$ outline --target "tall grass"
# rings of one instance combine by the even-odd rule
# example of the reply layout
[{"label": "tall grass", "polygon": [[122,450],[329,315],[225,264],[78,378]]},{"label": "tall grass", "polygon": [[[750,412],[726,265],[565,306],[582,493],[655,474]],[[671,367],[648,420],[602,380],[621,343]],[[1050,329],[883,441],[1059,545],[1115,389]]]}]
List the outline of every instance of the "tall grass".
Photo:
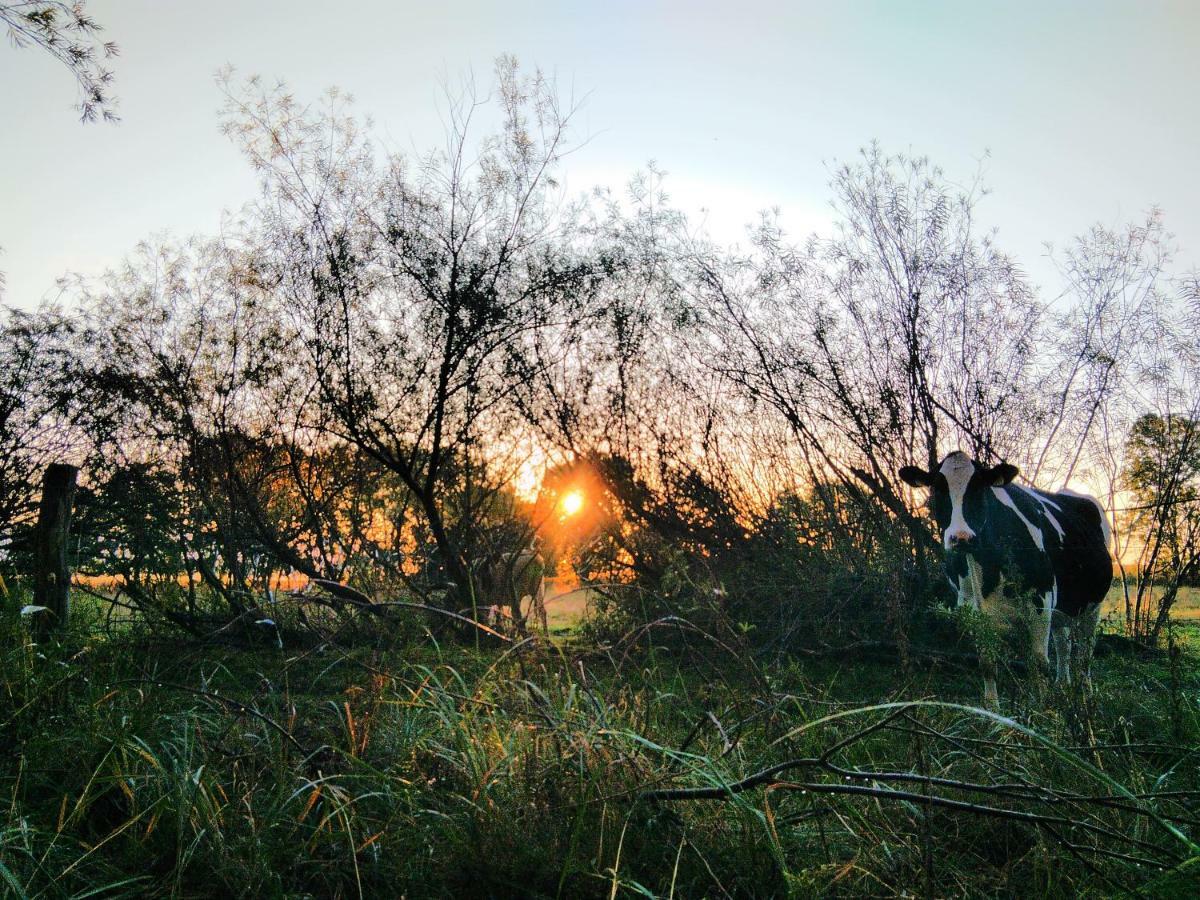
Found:
[{"label": "tall grass", "polygon": [[[950,671],[901,672],[889,664],[830,659],[757,667],[709,642],[671,648],[526,647],[482,652],[433,644],[356,651],[331,644],[250,650],[161,639],[135,628],[101,640],[82,627],[54,646],[34,647],[13,615],[4,619],[0,663],[0,892],[19,897],[124,896],[730,896],[947,894],[1104,895],[1130,890],[1187,896],[1196,883],[1200,794],[1198,680],[1191,652],[1163,661],[1099,660],[1095,693],[1065,696],[1045,686],[1010,679],[1003,717],[968,708],[979,692],[975,678]],[[793,763],[745,787],[738,783],[789,760]]]}]

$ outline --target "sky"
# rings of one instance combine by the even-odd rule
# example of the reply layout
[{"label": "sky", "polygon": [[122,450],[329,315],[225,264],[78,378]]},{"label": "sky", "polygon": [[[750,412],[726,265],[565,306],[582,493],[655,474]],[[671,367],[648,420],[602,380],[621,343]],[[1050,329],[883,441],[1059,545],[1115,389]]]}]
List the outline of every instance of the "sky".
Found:
[{"label": "sky", "polygon": [[60,296],[55,282],[68,272],[97,277],[150,237],[217,233],[225,210],[236,210],[255,196],[257,179],[219,128],[220,91],[213,76],[221,66],[286,81],[297,98],[317,100],[330,85],[349,91],[385,149],[420,152],[443,142],[444,86],[470,73],[486,84],[496,57],[506,53],[553,76],[564,98],[583,101],[574,126],[584,145],[565,161],[566,184],[573,193],[599,185],[617,189],[652,160],[665,171],[670,198],[723,241],[744,240],[745,229],[763,209],[779,207],[783,223],[797,239],[830,226],[830,169],[875,139],[888,151],[927,155],[963,184],[981,172],[992,191],[978,212],[980,224],[998,229],[998,244],[1017,258],[1049,298],[1057,285],[1043,243],[1063,244],[1095,222],[1118,226],[1159,205],[1180,246],[1179,269],[1200,264],[1200,124],[1195,93],[1200,81],[1200,2],[1119,2],[864,2],[649,2],[531,2],[360,0],[351,6],[304,0],[91,0],[88,9],[122,50],[114,65],[121,124],[80,124],[72,108],[77,99],[72,75],[41,50],[0,46],[0,264],[8,279],[3,302],[26,309]]}]

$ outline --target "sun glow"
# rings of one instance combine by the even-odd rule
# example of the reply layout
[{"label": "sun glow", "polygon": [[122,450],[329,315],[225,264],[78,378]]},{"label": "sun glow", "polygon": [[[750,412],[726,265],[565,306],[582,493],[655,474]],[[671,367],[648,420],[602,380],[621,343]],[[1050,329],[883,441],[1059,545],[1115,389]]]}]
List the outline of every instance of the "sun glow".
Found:
[{"label": "sun glow", "polygon": [[563,496],[561,503],[563,513],[568,516],[574,515],[582,509],[584,502],[584,497],[582,492],[578,490],[572,490]]}]

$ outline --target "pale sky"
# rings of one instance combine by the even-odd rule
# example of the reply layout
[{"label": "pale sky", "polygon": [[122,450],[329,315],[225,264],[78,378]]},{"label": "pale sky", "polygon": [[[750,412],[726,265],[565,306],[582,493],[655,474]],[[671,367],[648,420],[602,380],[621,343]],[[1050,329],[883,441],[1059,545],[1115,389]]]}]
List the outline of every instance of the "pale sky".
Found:
[{"label": "pale sky", "polygon": [[388,148],[425,150],[441,142],[441,84],[471,71],[485,84],[497,55],[509,53],[556,76],[562,94],[588,95],[575,127],[590,143],[566,162],[567,183],[573,192],[601,184],[617,188],[651,159],[667,171],[671,199],[694,215],[704,206],[709,230],[720,239],[738,240],[759,209],[779,205],[785,224],[798,238],[829,223],[829,168],[875,138],[887,149],[927,155],[964,183],[983,165],[992,190],[978,215],[1042,285],[1053,288],[1041,244],[1065,242],[1097,220],[1113,226],[1159,204],[1181,247],[1180,269],[1200,264],[1200,128],[1196,92],[1200,79],[1200,2],[1062,2],[660,2],[424,2],[365,0],[345,5],[307,0],[90,0],[89,10],[123,51],[114,64],[121,124],[78,124],[74,83],[68,72],[38,49],[0,46],[0,266],[7,275],[6,303],[27,308],[56,295],[55,279],[68,272],[97,276],[150,236],[216,233],[223,212],[253,198],[256,178],[218,128],[215,71],[225,65],[287,82],[300,99],[315,99],[333,84],[353,94]]}]

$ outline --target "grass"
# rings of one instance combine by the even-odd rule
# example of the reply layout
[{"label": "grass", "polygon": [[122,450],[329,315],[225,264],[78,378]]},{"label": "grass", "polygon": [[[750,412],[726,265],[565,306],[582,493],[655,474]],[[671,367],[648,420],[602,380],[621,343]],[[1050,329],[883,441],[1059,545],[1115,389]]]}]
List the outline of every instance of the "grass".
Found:
[{"label": "grass", "polygon": [[[422,642],[389,647],[380,633],[372,646],[302,645],[245,650],[154,636],[134,626],[102,639],[83,620],[60,646],[33,648],[12,615],[4,621],[0,683],[0,893],[20,897],[153,896],[665,897],[866,895],[1099,896],[1134,890],[1161,896],[1193,896],[1200,870],[1195,819],[1200,818],[1200,683],[1192,651],[1159,661],[1099,658],[1093,699],[1066,696],[1035,680],[1008,678],[1002,718],[969,708],[980,696],[974,674],[851,659],[754,662],[749,654],[679,632],[665,646],[596,648],[573,643],[508,652]],[[787,759],[797,764],[740,792],[729,785]],[[720,799],[655,799],[647,791],[705,789]],[[1025,814],[1055,818],[1055,824],[1020,819]]]}]

